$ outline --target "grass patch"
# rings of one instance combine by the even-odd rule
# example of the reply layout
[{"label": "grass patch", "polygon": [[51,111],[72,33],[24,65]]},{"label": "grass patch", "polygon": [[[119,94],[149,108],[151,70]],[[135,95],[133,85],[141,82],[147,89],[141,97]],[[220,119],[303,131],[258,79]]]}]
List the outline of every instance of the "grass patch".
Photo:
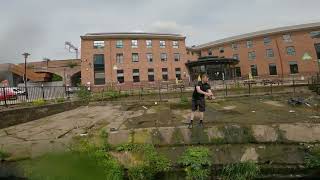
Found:
[{"label": "grass patch", "polygon": [[227,165],[223,167],[221,174],[221,178],[224,180],[249,180],[253,179],[258,176],[260,172],[260,168],[259,167],[256,163],[249,161],[247,162],[241,162]]},{"label": "grass patch", "polygon": [[42,99],[36,99],[38,100],[33,100],[32,103],[33,106],[42,106],[46,104],[46,101]]},{"label": "grass patch", "polygon": [[187,175],[186,179],[191,180],[195,179],[200,180],[208,179],[210,175],[210,168],[212,164],[211,160],[210,156],[211,157],[209,149],[204,147],[191,147],[186,150],[181,157],[178,162],[180,164],[184,167],[185,167],[185,171]]},{"label": "grass patch", "polygon": [[307,153],[305,157],[305,163],[308,168],[319,168],[320,166],[320,147],[318,146],[314,147],[313,147],[309,149],[308,149]]},{"label": "grass patch", "polygon": [[137,144],[127,143],[129,144],[125,144],[119,145],[116,149],[117,151],[122,152],[124,151],[139,154],[142,156],[142,164],[132,167],[131,166],[128,170],[128,175],[129,179],[134,180],[154,179],[156,174],[161,172],[165,172],[171,169],[171,162],[164,156],[158,153],[153,145],[149,144]]}]

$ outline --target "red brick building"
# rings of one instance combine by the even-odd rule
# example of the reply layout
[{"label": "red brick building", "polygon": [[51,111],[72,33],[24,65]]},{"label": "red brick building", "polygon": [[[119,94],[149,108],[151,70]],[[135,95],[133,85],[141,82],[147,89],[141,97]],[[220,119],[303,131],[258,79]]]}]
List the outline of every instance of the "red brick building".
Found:
[{"label": "red brick building", "polygon": [[214,56],[239,59],[239,63],[236,67],[236,76],[240,77],[247,78],[250,73],[257,78],[287,78],[293,75],[301,77],[307,77],[316,74],[319,70],[318,59],[320,59],[320,23],[314,23],[310,24],[306,24],[266,30],[227,38],[188,48],[188,57],[192,60],[196,60],[200,57],[209,56]]},{"label": "red brick building", "polygon": [[250,33],[223,39],[192,47],[186,47],[185,42],[185,36],[174,34],[138,33],[91,33],[81,36],[81,70],[82,84],[97,87],[101,87],[112,84],[116,84],[121,86],[130,85],[137,85],[152,84],[159,81],[175,81],[176,79],[189,80],[190,75],[186,65],[188,62],[197,61],[200,57],[202,60],[201,64],[204,63],[203,57],[207,56],[230,59],[238,59],[239,63],[233,67],[231,75],[235,77],[248,78],[249,74],[257,78],[287,78],[292,76],[307,77],[316,74],[319,70],[318,59],[320,59],[320,23],[313,23],[279,28]]},{"label": "red brick building", "polygon": [[146,83],[151,84],[157,81],[172,81],[176,79],[185,79],[187,76],[187,70],[185,64],[187,62],[185,41],[185,37],[181,35],[173,34],[136,33],[94,33],[81,36],[81,55],[82,63],[81,70],[82,84],[94,86],[103,86],[112,84],[125,85],[142,85]]}]

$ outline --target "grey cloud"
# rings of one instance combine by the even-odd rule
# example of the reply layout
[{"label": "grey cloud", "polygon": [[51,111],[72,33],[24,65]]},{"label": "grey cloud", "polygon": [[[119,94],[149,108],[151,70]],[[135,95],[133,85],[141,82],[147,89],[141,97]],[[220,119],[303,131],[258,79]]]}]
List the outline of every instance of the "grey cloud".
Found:
[{"label": "grey cloud", "polygon": [[299,0],[206,0],[121,0],[115,1],[111,0],[8,0],[1,0],[0,13],[0,63],[7,62],[22,62],[21,52],[28,51],[32,54],[30,58],[33,60],[38,60],[47,57],[53,59],[73,58],[75,54],[70,54],[64,48],[64,41],[72,41],[76,46],[80,46],[80,36],[88,32],[111,32],[142,31],[155,32],[178,33],[187,35],[187,44],[190,45],[203,43],[225,37],[259,30],[281,26],[320,21],[320,15],[317,10],[320,5],[320,1],[316,0],[303,1]]}]

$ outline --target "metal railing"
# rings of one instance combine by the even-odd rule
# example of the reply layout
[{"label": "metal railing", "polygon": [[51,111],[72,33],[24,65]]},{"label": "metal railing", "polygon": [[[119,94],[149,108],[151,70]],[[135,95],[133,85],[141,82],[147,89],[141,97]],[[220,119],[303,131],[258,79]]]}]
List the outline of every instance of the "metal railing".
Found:
[{"label": "metal railing", "polygon": [[75,91],[75,87],[57,86],[33,86],[31,87],[0,87],[0,106],[7,106],[22,103],[26,103],[41,99],[44,100],[50,100],[62,98],[66,99],[72,97]]}]

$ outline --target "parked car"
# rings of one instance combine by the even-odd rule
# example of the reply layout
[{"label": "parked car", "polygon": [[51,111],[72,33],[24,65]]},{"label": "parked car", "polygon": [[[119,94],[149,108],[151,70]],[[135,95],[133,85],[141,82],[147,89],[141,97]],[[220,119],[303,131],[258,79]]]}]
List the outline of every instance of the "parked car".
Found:
[{"label": "parked car", "polygon": [[10,88],[3,88],[5,89],[1,89],[0,92],[0,101],[7,100],[16,100],[17,98],[17,94]]},{"label": "parked car", "polygon": [[9,89],[13,89],[11,90],[17,95],[26,95],[26,91],[23,90],[18,88],[19,87],[13,87]]}]

